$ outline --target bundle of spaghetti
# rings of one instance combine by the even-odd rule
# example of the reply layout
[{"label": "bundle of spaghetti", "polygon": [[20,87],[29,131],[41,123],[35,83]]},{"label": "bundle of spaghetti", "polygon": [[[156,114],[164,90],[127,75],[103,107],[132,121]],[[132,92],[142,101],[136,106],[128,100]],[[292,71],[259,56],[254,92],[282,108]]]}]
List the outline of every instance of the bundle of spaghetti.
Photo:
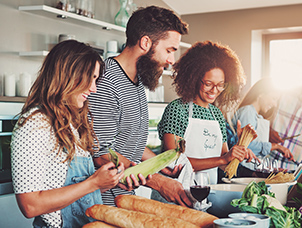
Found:
[{"label": "bundle of spaghetti", "polygon": [[[247,148],[250,143],[257,137],[257,133],[256,132],[250,124],[247,124],[242,130],[241,136],[240,137],[238,141],[238,145],[241,146],[243,146]],[[240,162],[237,158],[235,158],[229,163],[225,169],[226,177],[228,177],[230,180],[235,174],[236,176],[238,166]]]},{"label": "bundle of spaghetti", "polygon": [[294,180],[295,178],[294,174],[290,173],[286,173],[280,172],[276,174],[274,173],[272,173],[266,178],[265,183],[267,184],[280,183],[284,183],[289,182]]}]

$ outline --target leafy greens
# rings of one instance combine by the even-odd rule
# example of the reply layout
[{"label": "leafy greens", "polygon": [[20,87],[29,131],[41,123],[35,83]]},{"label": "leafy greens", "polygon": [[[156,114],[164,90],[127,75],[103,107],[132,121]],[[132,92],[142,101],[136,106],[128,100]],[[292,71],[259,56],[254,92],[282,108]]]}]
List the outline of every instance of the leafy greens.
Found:
[{"label": "leafy greens", "polygon": [[241,198],[232,200],[231,203],[232,206],[237,207],[238,206],[241,211],[259,214],[265,214],[271,218],[270,227],[279,228],[300,228],[302,224],[302,220],[300,212],[295,208],[291,208],[284,206],[282,206],[280,202],[275,198],[275,194],[269,191],[264,181],[258,183],[258,185],[255,181],[251,181],[244,190]]}]

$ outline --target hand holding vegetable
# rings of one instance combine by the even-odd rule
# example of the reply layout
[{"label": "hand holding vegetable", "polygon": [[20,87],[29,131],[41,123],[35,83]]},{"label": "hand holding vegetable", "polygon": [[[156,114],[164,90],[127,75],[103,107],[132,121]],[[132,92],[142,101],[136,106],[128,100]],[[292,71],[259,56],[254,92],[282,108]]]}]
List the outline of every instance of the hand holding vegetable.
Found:
[{"label": "hand holding vegetable", "polygon": [[[130,191],[135,189],[142,185],[146,185],[147,181],[152,179],[152,175],[149,175],[145,178],[143,174],[139,173],[137,175],[131,174],[124,178],[125,182],[123,183],[121,182],[117,185],[121,188],[125,190]],[[131,162],[131,167],[133,167],[137,165],[135,162]]]},{"label": "hand holding vegetable", "polygon": [[[125,184],[123,184],[119,183],[118,186],[123,189],[129,191],[130,191],[137,188],[141,185],[145,185],[146,183],[146,179],[142,174],[138,174],[137,177],[133,174],[130,175],[125,178]],[[118,155],[115,151],[110,148],[109,149],[109,160],[115,164],[115,168],[117,169],[117,173],[120,173],[122,170],[118,168],[119,163],[119,159]],[[135,166],[136,164],[135,162],[131,162],[131,166]],[[147,179],[151,179],[151,175],[150,174],[147,178]],[[119,179],[120,180],[122,177]]]},{"label": "hand holding vegetable", "polygon": [[120,163],[118,167],[119,170],[122,170],[118,174],[117,169],[113,168],[115,167],[115,164],[111,162],[110,162],[106,164],[97,169],[94,174],[89,177],[89,179],[93,179],[95,184],[97,188],[101,189],[101,192],[104,192],[114,187],[118,184],[120,179],[124,176],[123,169],[124,171],[124,167],[123,163]]},{"label": "hand holding vegetable", "polygon": [[125,176],[120,182],[126,185],[127,183],[126,178],[132,174],[133,174],[136,178],[138,174],[142,174],[145,178],[149,175],[151,174],[151,175],[158,172],[179,158],[180,154],[184,152],[185,146],[185,141],[181,140],[177,149],[172,149],[164,152],[156,156],[146,160],[135,166],[129,168],[125,170]]}]

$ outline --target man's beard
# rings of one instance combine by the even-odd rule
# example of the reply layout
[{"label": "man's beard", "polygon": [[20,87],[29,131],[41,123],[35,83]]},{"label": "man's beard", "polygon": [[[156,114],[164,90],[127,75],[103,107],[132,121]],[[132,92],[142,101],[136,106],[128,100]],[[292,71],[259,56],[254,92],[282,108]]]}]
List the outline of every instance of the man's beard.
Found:
[{"label": "man's beard", "polygon": [[153,59],[152,59],[154,52],[152,48],[148,53],[144,55],[139,58],[136,65],[137,69],[137,72],[143,82],[141,83],[151,91],[154,91],[158,84],[159,79],[161,76],[163,72],[163,70],[159,62]]}]

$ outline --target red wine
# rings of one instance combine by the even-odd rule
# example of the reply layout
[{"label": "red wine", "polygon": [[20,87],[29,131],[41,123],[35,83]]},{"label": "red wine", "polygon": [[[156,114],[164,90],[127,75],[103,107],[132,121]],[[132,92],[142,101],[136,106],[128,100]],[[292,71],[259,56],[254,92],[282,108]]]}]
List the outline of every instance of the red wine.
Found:
[{"label": "red wine", "polygon": [[193,197],[200,202],[206,198],[209,194],[210,190],[210,186],[202,186],[198,185],[196,186],[192,186],[190,187],[190,191]]}]

